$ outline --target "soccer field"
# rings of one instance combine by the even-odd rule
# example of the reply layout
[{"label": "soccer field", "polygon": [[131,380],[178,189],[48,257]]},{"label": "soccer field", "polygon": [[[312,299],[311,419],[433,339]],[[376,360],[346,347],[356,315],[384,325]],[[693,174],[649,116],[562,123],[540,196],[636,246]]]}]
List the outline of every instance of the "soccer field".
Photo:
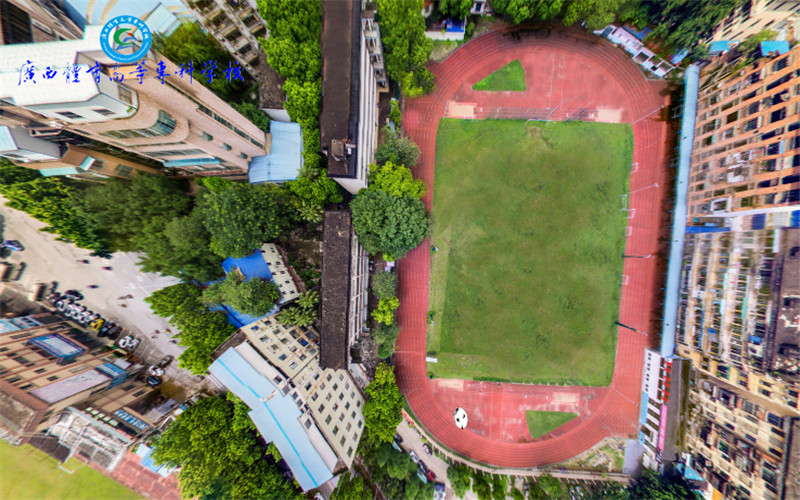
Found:
[{"label": "soccer field", "polygon": [[621,196],[627,192],[633,141],[630,125],[581,122],[530,122],[511,120],[442,120],[438,128],[433,206],[433,245],[439,248],[432,256],[430,303],[433,320],[428,332],[428,353],[439,358],[437,363],[428,363],[428,369],[435,377],[598,386],[609,385],[613,373],[626,221]]}]

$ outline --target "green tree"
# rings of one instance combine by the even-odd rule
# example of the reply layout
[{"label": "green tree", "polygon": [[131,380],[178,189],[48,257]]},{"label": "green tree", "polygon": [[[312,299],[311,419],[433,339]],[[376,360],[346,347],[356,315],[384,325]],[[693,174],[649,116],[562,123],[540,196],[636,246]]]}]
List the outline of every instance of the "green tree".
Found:
[{"label": "green tree", "polygon": [[389,297],[396,297],[397,277],[394,273],[387,271],[382,271],[374,274],[371,280],[371,290],[378,298]]},{"label": "green tree", "polygon": [[155,445],[152,457],[156,463],[180,468],[179,478],[182,495],[186,498],[200,496],[204,498],[211,496],[218,498],[264,498],[285,499],[298,497],[298,491],[283,479],[282,474],[263,461],[263,454],[252,431],[248,429],[237,428],[231,425],[236,413],[235,404],[217,397],[209,397],[203,399],[183,412],[164,432]]},{"label": "green tree", "polygon": [[239,271],[229,273],[225,280],[213,284],[204,291],[202,295],[203,302],[210,305],[218,305],[225,304],[239,311],[251,316],[264,316],[272,310],[276,302],[280,297],[279,289],[275,283],[258,278],[252,278],[247,280]]},{"label": "green tree", "polygon": [[518,24],[529,20],[540,21],[546,21],[551,20],[560,15],[564,4],[565,0],[493,0],[492,5],[492,9],[498,14],[504,16]]},{"label": "green tree", "polygon": [[307,201],[311,203],[315,206],[321,207],[330,203],[340,203],[343,199],[340,187],[334,180],[329,178],[324,172],[314,180],[307,177],[301,177],[296,180],[285,183],[286,189],[295,196],[298,201]]},{"label": "green tree", "polygon": [[347,471],[340,477],[339,482],[331,495],[330,500],[371,500],[373,496],[371,491],[365,489],[363,477],[359,476],[355,477],[351,477],[350,472]]},{"label": "green tree", "polygon": [[690,49],[700,41],[709,38],[718,24],[729,15],[743,0],[720,0],[713,2],[699,2],[692,0],[641,0],[641,4],[654,28],[649,37],[663,43],[667,47],[675,49],[685,48]]},{"label": "green tree", "polygon": [[376,149],[375,154],[375,160],[378,165],[384,165],[390,162],[399,165],[404,165],[410,168],[416,166],[420,155],[420,151],[417,145],[408,137],[403,137],[399,131],[393,131],[385,126],[382,132],[384,140]]},{"label": "green tree", "polygon": [[398,128],[402,127],[402,112],[399,104],[396,99],[392,98],[390,106],[390,110],[389,117],[390,121]]},{"label": "green tree", "polygon": [[778,33],[770,30],[762,30],[762,31],[747,38],[737,47],[738,51],[744,54],[749,55],[759,48],[761,42],[774,39]]},{"label": "green tree", "polygon": [[506,476],[501,474],[493,475],[492,482],[492,498],[495,500],[504,500],[506,496],[507,486]]},{"label": "green tree", "polygon": [[296,207],[299,219],[310,224],[316,225],[323,221],[324,211],[322,207],[307,200],[301,200]]},{"label": "green tree", "polygon": [[469,491],[471,487],[471,479],[472,475],[469,468],[463,464],[454,464],[447,468],[447,477],[451,485],[456,496],[462,499],[468,490]]},{"label": "green tree", "polygon": [[492,500],[491,490],[491,486],[484,474],[479,472],[475,472],[473,476],[473,490],[477,496],[479,500]]},{"label": "green tree", "polygon": [[468,16],[473,5],[473,0],[440,0],[439,9],[445,16],[459,18],[463,18]]},{"label": "green tree", "polygon": [[419,179],[414,179],[410,169],[400,164],[396,164],[391,162],[388,162],[383,165],[379,165],[375,164],[369,165],[370,190],[382,190],[391,195],[400,197],[406,194],[417,198],[421,197],[425,194],[426,188],[425,182]]},{"label": "green tree", "polygon": [[567,495],[567,489],[563,482],[549,474],[545,474],[538,478],[537,482],[540,488],[547,494],[549,498],[561,498]]},{"label": "green tree", "polygon": [[256,185],[236,183],[225,191],[204,193],[199,201],[205,226],[210,234],[210,249],[219,256],[245,257],[266,241],[276,238],[288,224],[289,218],[281,190],[278,186],[271,184]]},{"label": "green tree", "polygon": [[365,427],[374,438],[385,443],[390,443],[402,418],[401,410],[402,406],[402,397],[397,387],[392,367],[384,362],[377,366],[374,379],[366,388],[368,398],[363,410],[365,422]]},{"label": "green tree", "polygon": [[178,358],[179,367],[186,369],[197,375],[205,374],[212,361],[211,353],[223,342],[236,332],[236,328],[232,325],[228,324],[227,317],[223,312],[211,311],[204,307],[198,312],[191,311],[188,307],[178,311],[178,322],[173,324],[179,328],[180,332],[177,336],[180,340],[179,344],[187,348]]},{"label": "green tree", "polygon": [[417,246],[428,235],[429,229],[428,217],[423,204],[419,199],[409,195],[401,197],[393,196],[379,190],[362,190],[350,204],[353,220],[353,226],[361,244],[369,253],[374,254],[381,252],[389,253],[398,259]]},{"label": "green tree", "polygon": [[[72,243],[79,247],[91,250],[97,255],[106,256],[111,250],[111,245],[102,229],[83,213],[78,206],[78,201],[83,196],[82,190],[70,181],[47,177],[40,177],[30,181],[4,185],[0,184],[0,191],[7,199],[6,205],[24,212],[48,225],[41,231],[57,234],[56,240]],[[18,172],[12,173],[13,178],[21,179]]]},{"label": "green tree", "polygon": [[433,47],[433,41],[425,37],[425,23],[422,14],[423,0],[378,0],[377,4],[381,19],[381,31],[385,54],[387,75],[402,86],[404,93],[411,96],[418,95],[432,91],[434,87],[433,77],[425,66]]},{"label": "green tree", "polygon": [[200,312],[204,309],[200,301],[201,293],[200,289],[192,285],[185,283],[179,283],[155,291],[144,300],[155,314],[164,318],[171,319],[182,310],[187,310],[195,312]]},{"label": "green tree", "polygon": [[629,4],[638,5],[638,0],[567,0],[564,5],[564,8],[561,14],[563,24],[568,25],[572,25],[579,21],[585,22],[589,30],[597,30],[602,28],[615,21],[617,17],[620,17],[629,10]]},{"label": "green tree", "polygon": [[618,483],[610,481],[606,481],[600,490],[596,492],[597,498],[604,500],[626,500],[629,498],[625,487]]},{"label": "green tree", "polygon": [[[226,102],[235,103],[240,103],[249,99],[249,89],[251,82],[246,70],[241,69],[242,81],[232,77],[231,82],[223,75],[223,70],[227,69],[229,62],[234,69],[238,64],[220,44],[211,35],[204,33],[196,23],[183,23],[168,37],[157,35],[153,38],[154,48],[166,58],[178,65],[193,63],[193,80],[198,81]],[[206,61],[216,62],[215,76],[210,83],[205,75],[200,74]]]},{"label": "green tree", "polygon": [[511,492],[510,491],[513,500],[525,500],[525,496],[524,495],[518,488],[514,487],[512,487]]},{"label": "green tree", "polygon": [[271,36],[262,43],[268,61],[274,70],[282,76],[292,81],[314,81],[320,78],[321,71],[321,55],[320,46],[317,40],[302,43],[298,43],[294,38]]},{"label": "green tree", "polygon": [[146,241],[147,225],[154,217],[161,217],[165,222],[189,212],[192,202],[186,194],[188,188],[186,182],[173,180],[160,176],[140,173],[130,181],[116,178],[88,188],[80,200],[80,209],[95,225],[108,235],[115,249],[126,251],[147,251],[147,247],[138,247],[137,242]]},{"label": "green tree", "polygon": [[233,107],[241,114],[259,128],[268,133],[270,129],[269,127],[270,121],[268,115],[255,104],[251,102],[245,102],[243,103],[232,103]]},{"label": "green tree", "polygon": [[630,498],[645,498],[650,500],[694,499],[695,497],[680,476],[661,476],[649,469],[645,469],[641,478],[628,486],[628,493]]},{"label": "green tree", "polygon": [[298,297],[295,306],[282,310],[278,317],[278,321],[285,326],[307,326],[312,324],[318,320],[318,308],[320,297],[318,291],[308,291]]},{"label": "green tree", "polygon": [[0,158],[0,186],[8,185],[25,182],[29,182],[42,177],[40,172],[34,169],[17,166],[4,158]]},{"label": "green tree", "polygon": [[395,297],[386,297],[380,299],[377,307],[371,314],[375,320],[386,325],[392,325],[394,322],[394,312],[399,306],[399,300]]}]

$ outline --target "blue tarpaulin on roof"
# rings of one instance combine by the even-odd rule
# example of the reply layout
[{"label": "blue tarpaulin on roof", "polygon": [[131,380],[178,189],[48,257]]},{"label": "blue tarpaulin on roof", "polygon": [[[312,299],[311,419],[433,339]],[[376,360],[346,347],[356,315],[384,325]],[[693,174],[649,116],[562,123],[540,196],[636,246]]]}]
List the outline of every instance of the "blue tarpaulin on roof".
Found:
[{"label": "blue tarpaulin on roof", "polygon": [[723,53],[728,51],[733,46],[739,42],[737,41],[714,41],[709,44],[709,53]]},{"label": "blue tarpaulin on roof", "polygon": [[259,372],[236,350],[232,348],[224,352],[209,368],[211,374],[232,392],[243,400],[252,410],[249,415],[265,440],[274,443],[284,459],[291,469],[298,483],[304,491],[315,488],[331,479],[332,474],[322,457],[315,447],[299,419],[302,413],[289,395],[283,395],[273,382]]},{"label": "blue tarpaulin on roof", "polygon": [[270,128],[271,141],[270,154],[253,158],[249,165],[249,180],[252,184],[267,182],[283,182],[296,179],[302,166],[302,157],[303,147],[301,126],[296,123],[287,123],[275,121],[270,121]]},{"label": "blue tarpaulin on roof", "polygon": [[[237,258],[229,257],[222,262],[222,266],[226,273],[230,273],[236,269],[242,272],[246,279],[259,278],[266,280],[272,280],[272,276],[266,262],[262,256],[260,251],[258,249],[248,256],[243,258]],[[222,311],[226,313],[228,317],[228,322],[238,328],[261,319],[261,317],[256,317],[245,314],[228,306],[222,305],[211,309]],[[268,314],[262,317],[270,315],[277,311],[278,306],[275,306]]]}]

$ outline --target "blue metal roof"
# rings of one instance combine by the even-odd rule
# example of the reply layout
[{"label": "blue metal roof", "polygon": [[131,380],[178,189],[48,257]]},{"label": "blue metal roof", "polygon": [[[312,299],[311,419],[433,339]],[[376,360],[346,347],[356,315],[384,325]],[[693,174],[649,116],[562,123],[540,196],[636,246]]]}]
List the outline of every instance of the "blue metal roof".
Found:
[{"label": "blue metal roof", "polygon": [[714,41],[709,44],[709,53],[723,53],[728,51],[734,45],[738,43],[738,41]]},{"label": "blue metal roof", "polygon": [[773,52],[777,52],[780,55],[786,54],[790,50],[790,46],[788,41],[765,41],[761,43],[760,48],[762,54],[768,54]]},{"label": "blue metal roof", "polygon": [[209,371],[232,392],[243,400],[252,410],[249,415],[263,437],[267,442],[273,442],[292,471],[298,483],[304,491],[315,488],[331,479],[333,475],[314,446],[299,419],[301,413],[291,397],[283,394],[269,379],[257,371],[234,347],[224,352],[210,367]]},{"label": "blue metal roof", "polygon": [[271,141],[270,154],[253,158],[249,166],[249,177],[250,183],[277,182],[283,182],[296,179],[302,166],[302,155],[303,147],[301,126],[296,123],[287,123],[276,121],[270,121],[270,128]]}]

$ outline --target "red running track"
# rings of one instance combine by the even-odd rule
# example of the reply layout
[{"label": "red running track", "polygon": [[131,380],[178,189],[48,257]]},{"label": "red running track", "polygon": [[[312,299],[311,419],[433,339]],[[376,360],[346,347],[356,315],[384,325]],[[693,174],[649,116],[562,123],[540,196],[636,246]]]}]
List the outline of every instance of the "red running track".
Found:
[{"label": "red running track", "polygon": [[[446,447],[480,462],[507,467],[529,467],[557,463],[577,455],[609,436],[631,436],[637,429],[644,348],[655,343],[654,324],[658,309],[659,273],[655,258],[628,258],[623,265],[620,322],[639,331],[619,327],[615,371],[609,388],[567,387],[428,380],[426,368],[426,327],[430,274],[430,241],[426,241],[399,262],[399,296],[401,303],[396,316],[401,329],[395,357],[397,383],[423,426]],[[644,257],[657,253],[663,225],[661,218],[669,181],[666,158],[669,129],[658,113],[668,102],[664,83],[649,81],[623,52],[602,39],[572,30],[548,28],[514,35],[495,30],[468,42],[443,62],[430,68],[436,76],[437,88],[433,94],[406,102],[404,129],[421,148],[421,159],[413,174],[429,185],[424,201],[429,210],[432,204],[437,126],[451,102],[474,104],[476,117],[491,116],[509,118],[529,117],[545,109],[553,120],[564,120],[581,110],[583,119],[631,123],[634,135],[633,167],[630,182],[628,235],[625,253]],[[536,409],[565,397],[571,400],[580,417],[533,442],[523,425],[525,409]],[[517,58],[526,70],[527,92],[472,92],[471,85]],[[466,430],[457,429],[451,416],[455,406],[461,406],[474,416]]]}]

